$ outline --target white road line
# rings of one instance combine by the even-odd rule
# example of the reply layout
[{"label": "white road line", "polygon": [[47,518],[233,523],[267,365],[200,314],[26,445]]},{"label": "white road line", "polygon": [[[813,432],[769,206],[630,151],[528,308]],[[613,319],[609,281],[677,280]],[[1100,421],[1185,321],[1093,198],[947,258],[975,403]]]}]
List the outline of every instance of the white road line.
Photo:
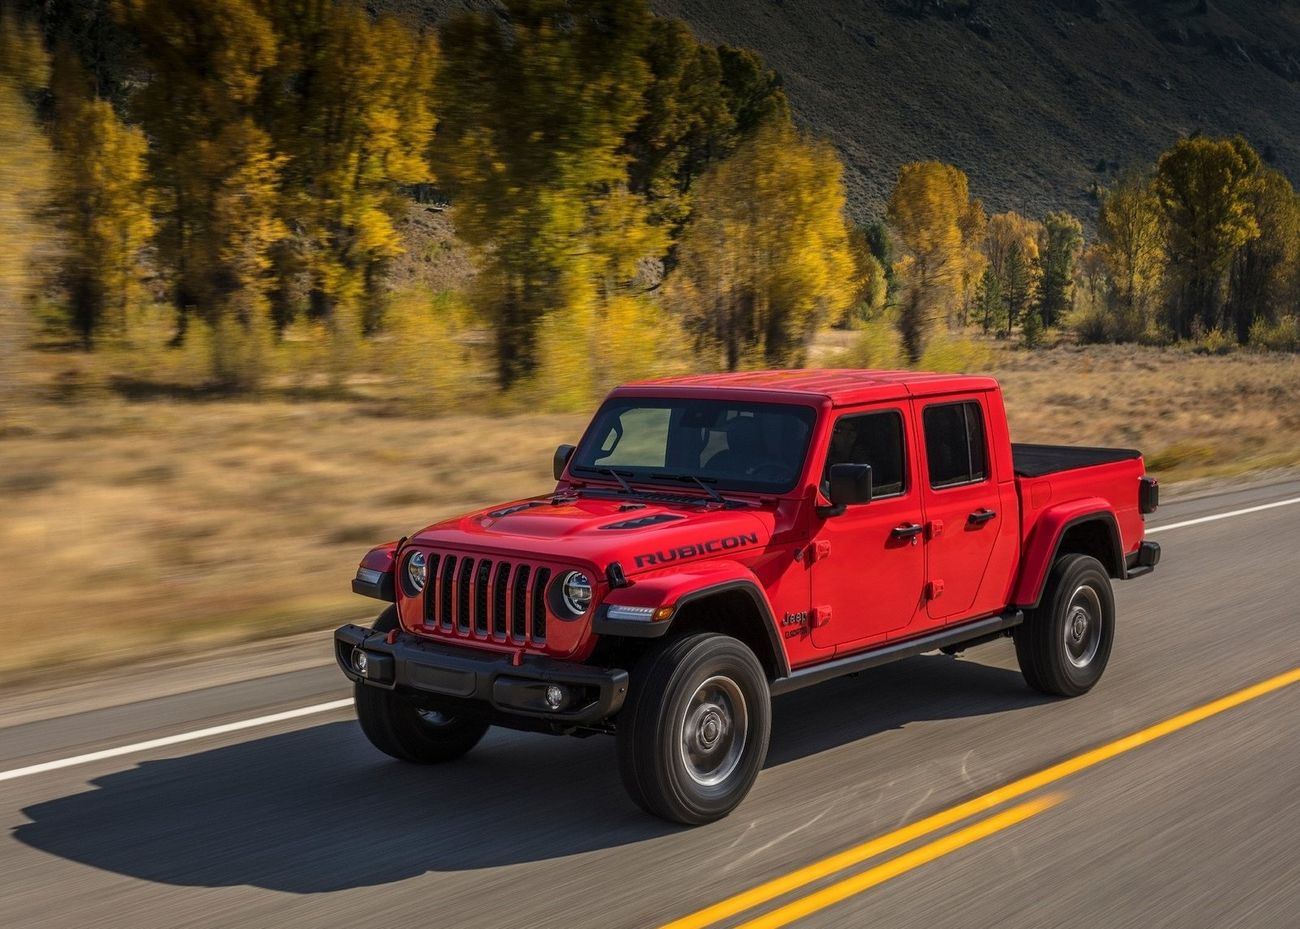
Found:
[{"label": "white road line", "polygon": [[0,772],[0,781],[14,780],[23,777],[134,753],[184,743],[331,711],[351,706],[354,700],[348,698],[309,706],[145,741]]},{"label": "white road line", "polygon": [[[341,709],[352,705],[353,700],[349,698],[304,707],[193,731],[70,757],[0,772],[0,782],[139,752],[175,745]],[[1253,513],[1300,503],[1299,497],[1146,529],[1146,535]]]},{"label": "white road line", "polygon": [[1300,498],[1290,499],[1193,519],[1146,529],[1146,535],[1220,520],[1300,503]]}]

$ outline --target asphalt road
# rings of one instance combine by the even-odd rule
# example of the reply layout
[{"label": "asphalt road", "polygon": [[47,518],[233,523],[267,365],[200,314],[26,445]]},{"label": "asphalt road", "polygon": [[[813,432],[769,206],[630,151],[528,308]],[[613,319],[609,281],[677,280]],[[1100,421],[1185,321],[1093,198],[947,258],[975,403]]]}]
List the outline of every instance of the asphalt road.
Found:
[{"label": "asphalt road", "polygon": [[[980,646],[959,659],[925,656],[778,699],[768,763],[747,803],[724,822],[689,831],[644,818],[622,795],[611,739],[576,740],[493,732],[472,755],[448,767],[420,770],[390,761],[369,748],[345,707],[25,775],[29,767],[347,698],[324,641],[283,675],[249,652],[226,659],[221,673],[147,666],[49,697],[11,691],[0,699],[0,926],[143,927],[217,926],[554,927],[565,929],[707,925],[951,927],[1299,927],[1300,912],[1300,681],[1283,680],[1188,717],[1186,712],[1300,667],[1296,589],[1300,571],[1300,502],[1183,526],[1188,521],[1300,497],[1300,481],[1167,504],[1152,522],[1165,559],[1155,575],[1118,585],[1119,624],[1111,665],[1097,690],[1075,701],[1046,700],[1024,688],[1008,641]],[[164,696],[143,700],[152,680]],[[258,677],[238,680],[241,661]]]}]

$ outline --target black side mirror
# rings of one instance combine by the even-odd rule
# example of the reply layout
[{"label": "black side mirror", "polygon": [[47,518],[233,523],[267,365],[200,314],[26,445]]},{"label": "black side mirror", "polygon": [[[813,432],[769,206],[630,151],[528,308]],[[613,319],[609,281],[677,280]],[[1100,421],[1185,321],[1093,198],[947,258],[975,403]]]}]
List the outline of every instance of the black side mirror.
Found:
[{"label": "black side mirror", "polygon": [[829,498],[832,506],[820,508],[821,515],[834,516],[842,514],[846,506],[867,503],[872,499],[872,469],[870,465],[853,463],[839,463],[831,466],[829,481]]},{"label": "black side mirror", "polygon": [[563,444],[558,446],[554,453],[553,462],[553,474],[556,481],[561,480],[568,463],[575,450],[575,445]]}]

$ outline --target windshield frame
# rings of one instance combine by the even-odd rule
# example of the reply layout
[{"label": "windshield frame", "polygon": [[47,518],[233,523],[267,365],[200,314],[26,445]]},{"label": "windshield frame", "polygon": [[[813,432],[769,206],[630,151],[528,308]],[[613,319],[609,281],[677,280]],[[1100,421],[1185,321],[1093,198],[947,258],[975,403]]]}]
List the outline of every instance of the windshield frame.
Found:
[{"label": "windshield frame", "polygon": [[[820,404],[791,398],[755,397],[751,394],[728,395],[710,391],[706,394],[683,393],[624,393],[620,391],[607,397],[593,415],[568,463],[566,474],[569,480],[582,483],[599,482],[617,486],[618,480],[601,470],[613,467],[627,482],[662,491],[670,488],[695,494],[707,494],[696,483],[680,475],[694,474],[720,494],[741,494],[764,497],[788,496],[805,485],[811,454],[820,426]],[[807,431],[792,478],[778,483],[728,479],[727,475],[675,465],[652,468],[641,466],[605,463],[594,459],[599,450],[597,430],[612,408],[647,407],[669,407],[702,403],[717,404],[732,409],[752,409],[775,408],[806,417]]]}]

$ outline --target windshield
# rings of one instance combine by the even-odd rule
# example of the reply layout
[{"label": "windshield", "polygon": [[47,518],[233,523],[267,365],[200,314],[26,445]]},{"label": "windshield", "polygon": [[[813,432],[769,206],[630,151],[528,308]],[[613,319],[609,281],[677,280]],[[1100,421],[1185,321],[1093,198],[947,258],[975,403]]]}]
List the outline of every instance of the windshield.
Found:
[{"label": "windshield", "polygon": [[676,398],[618,398],[608,401],[598,412],[591,428],[569,466],[574,473],[598,475],[607,468],[630,480],[693,484],[694,479],[721,489],[767,493],[789,492],[800,475],[816,415],[814,408],[799,405]]}]

